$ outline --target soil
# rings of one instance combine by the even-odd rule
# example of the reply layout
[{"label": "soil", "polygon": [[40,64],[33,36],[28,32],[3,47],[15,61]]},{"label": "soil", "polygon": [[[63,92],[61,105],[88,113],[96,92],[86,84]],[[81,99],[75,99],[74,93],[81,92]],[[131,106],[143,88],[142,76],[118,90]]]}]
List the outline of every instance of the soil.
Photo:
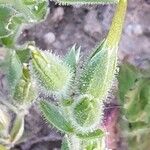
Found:
[{"label": "soil", "polygon": [[[115,10],[115,5],[108,5],[86,6],[61,6],[55,5],[52,1],[50,4],[50,11],[45,20],[37,24],[24,25],[21,36],[19,36],[18,43],[21,44],[25,43],[27,41],[35,41],[36,45],[40,48],[44,50],[51,50],[58,54],[62,56],[66,53],[68,49],[76,43],[77,46],[81,46],[81,56],[87,56],[92,49],[96,46],[98,42],[102,40],[106,35],[108,31],[111,21],[113,15]],[[150,0],[129,0],[128,9],[122,38],[119,49],[119,59],[122,60],[126,59],[133,64],[140,67],[145,69],[150,67]],[[62,135],[54,129],[44,122],[37,107],[33,105],[28,116],[26,116],[25,134],[23,138],[12,150],[56,150],[60,149]]]}]

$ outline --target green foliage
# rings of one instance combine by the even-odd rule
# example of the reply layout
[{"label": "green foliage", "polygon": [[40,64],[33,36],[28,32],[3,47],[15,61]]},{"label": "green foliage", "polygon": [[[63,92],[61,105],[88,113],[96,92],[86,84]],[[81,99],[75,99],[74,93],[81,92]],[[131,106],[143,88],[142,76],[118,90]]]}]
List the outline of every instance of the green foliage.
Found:
[{"label": "green foliage", "polygon": [[[104,135],[102,131],[98,128],[98,124],[102,121],[103,103],[106,97],[108,92],[112,85],[113,79],[114,79],[117,67],[117,59],[118,43],[121,35],[122,27],[126,9],[126,0],[121,0],[118,5],[116,13],[113,20],[112,25],[107,37],[94,51],[90,56],[86,63],[82,72],[80,76],[76,76],[76,74],[74,74],[77,83],[71,82],[67,82],[69,87],[75,89],[72,94],[64,95],[67,97],[58,97],[63,100],[58,102],[58,107],[53,104],[43,101],[40,103],[40,107],[43,114],[47,121],[56,127],[56,128],[65,133],[68,133],[68,142],[64,141],[62,145],[62,149],[71,149],[74,145],[74,149],[79,149],[79,147],[82,149],[91,150],[95,148],[98,149],[101,147],[97,140]],[[43,52],[35,50],[32,50],[32,62],[33,72],[37,74],[36,78],[38,81],[38,83],[42,82],[42,86],[48,86],[49,91],[53,90],[54,85],[61,84],[61,87],[66,86],[66,79],[68,78],[64,78],[65,73],[66,74],[63,61],[61,62],[51,54],[47,54]],[[64,59],[64,62],[69,65],[67,70],[72,70],[70,71],[75,72],[79,69],[76,69],[78,64],[79,54],[74,45]],[[49,64],[55,68],[48,68]],[[91,138],[94,142],[90,143]],[[66,77],[70,77],[69,73]],[[56,70],[57,63],[59,64]],[[67,92],[63,90],[63,94],[64,93]],[[57,95],[56,92],[52,94]],[[63,72],[60,71],[64,68]],[[76,143],[76,145],[73,144]]]},{"label": "green foliage", "polygon": [[80,128],[80,126],[83,127],[84,130],[87,130],[85,129],[89,127],[91,128],[94,124],[94,128],[97,123],[98,123],[101,116],[101,113],[99,101],[96,99],[91,98],[88,96],[84,96],[82,97],[78,99],[77,98],[77,103],[76,101],[73,107],[73,113],[72,111],[73,116],[72,116],[75,120],[75,126],[77,123],[77,127]]},{"label": "green foliage", "polygon": [[15,12],[15,10],[11,8],[7,7],[4,7],[0,6],[0,25],[1,23],[0,30],[0,37],[4,37],[9,35],[10,33],[11,35],[11,30],[9,30],[8,26],[8,22],[10,22],[10,20],[14,17],[12,17]]},{"label": "green foliage", "polygon": [[24,19],[22,15],[17,11],[11,7],[10,7],[6,5],[2,6],[0,4],[0,25],[1,23],[0,30],[0,36],[2,44],[3,44],[8,47],[13,47],[13,46],[15,39],[15,35],[17,32],[19,28],[19,24],[20,26],[24,21]]},{"label": "green foliage", "polygon": [[67,65],[68,64],[69,67],[72,68],[72,72],[76,72],[77,65],[79,61],[80,52],[81,48],[80,47],[77,49],[76,50],[76,45],[74,45],[66,55],[64,59],[64,61]]},{"label": "green foliage", "polygon": [[45,16],[47,10],[46,8],[46,4],[47,4],[45,0],[39,0],[41,1],[37,0],[38,1],[32,0],[20,0],[14,1],[16,0],[9,0],[7,3],[7,0],[0,0],[0,5],[10,7],[17,11],[17,12],[23,16],[26,21],[26,22],[30,22],[37,21],[41,19]]},{"label": "green foliage", "polygon": [[16,53],[18,56],[22,64],[25,63],[29,63],[30,58],[31,56],[30,51],[31,50],[27,48],[22,50],[17,50]]},{"label": "green foliage", "polygon": [[70,150],[70,143],[68,137],[64,137],[62,141],[61,150]]},{"label": "green foliage", "polygon": [[[40,50],[34,46],[23,47],[22,49],[17,49],[15,43],[18,33],[18,29],[20,32],[20,26],[24,23],[30,23],[41,20],[46,13],[46,7],[47,3],[43,0],[42,1],[36,0],[0,0],[0,18],[3,19],[0,23],[2,25],[0,28],[0,34],[1,38],[0,42],[3,46],[11,48],[8,63],[7,76],[10,89],[11,104],[5,102],[6,105],[15,109],[16,117],[10,128],[9,137],[6,143],[10,147],[20,139],[24,130],[24,118],[27,110],[38,95],[35,87],[39,86],[39,92],[43,94],[53,95],[57,100],[55,104],[42,101],[39,103],[41,112],[46,120],[60,131],[66,134],[62,146],[62,150],[68,150],[73,148],[76,150],[80,149],[89,150],[100,149],[101,147],[100,140],[104,135],[103,131],[99,129],[99,125],[102,121],[103,107],[104,107],[103,102],[105,101],[107,94],[111,87],[113,80],[115,77],[117,66],[117,57],[118,45],[120,38],[126,10],[127,0],[120,0],[114,17],[108,35],[102,43],[96,47],[93,52],[89,57],[80,75],[77,75],[79,58],[80,58],[80,46],[77,50],[75,44],[70,50],[63,59],[54,55],[53,53]],[[98,4],[117,3],[119,0],[75,0],[77,1],[69,0],[61,0],[56,1],[62,4]],[[4,128],[4,119],[0,121],[0,129]],[[144,89],[141,95],[147,95]],[[130,117],[130,109],[127,109],[127,113]],[[134,95],[130,97],[134,99]],[[130,83],[128,87],[129,89]]]},{"label": "green foliage", "polygon": [[124,106],[124,110],[123,111],[127,120],[128,126],[129,126],[126,132],[126,135],[128,138],[129,149],[134,150],[139,150],[143,149],[147,150],[149,146],[149,142],[148,141],[150,134],[149,126],[150,122],[150,112],[149,114],[150,106],[150,76],[143,74],[143,71],[140,70],[136,68],[133,65],[126,63],[121,66],[119,77],[118,76],[119,82],[119,90],[118,95],[122,98]]},{"label": "green foliage", "polygon": [[10,134],[10,138],[11,144],[13,144],[17,142],[21,137],[23,135],[24,129],[24,116],[22,115],[18,115],[15,120],[12,128]]},{"label": "green foliage", "polygon": [[25,64],[23,68],[23,73],[21,78],[17,85],[16,84],[14,95],[13,94],[14,103],[17,105],[22,105],[22,107],[26,107],[24,106],[29,105],[36,99],[37,95],[37,92],[34,82],[32,81],[30,73],[28,68]]},{"label": "green foliage", "polygon": [[44,116],[47,121],[52,124],[58,129],[63,132],[72,133],[74,130],[70,122],[66,120],[66,119],[56,106],[52,104],[45,101],[41,101],[43,102],[40,102],[40,109],[41,109]]},{"label": "green foliage", "polygon": [[132,122],[137,121],[142,121],[149,122],[150,120],[149,107],[150,109],[150,79],[141,79],[135,83],[134,87],[131,87],[134,89],[132,89],[126,93],[126,102],[124,108],[125,106],[126,112],[126,116],[128,119],[128,120]]},{"label": "green foliage", "polygon": [[81,134],[77,134],[78,137],[82,139],[87,140],[88,139],[89,140],[99,138],[100,138],[105,134],[99,129],[95,130],[95,131],[84,134],[79,133]]},{"label": "green foliage", "polygon": [[44,0],[39,1],[39,0],[36,1],[32,0],[16,0],[18,1],[12,0],[0,0],[0,25],[1,23],[0,30],[0,38],[1,38],[0,42],[7,47],[12,48],[16,48],[16,38],[19,33],[18,34],[18,30],[20,32],[21,25],[25,23],[30,23],[38,21],[42,19],[44,19],[44,17],[47,13],[47,2]]},{"label": "green foliage", "polygon": [[0,115],[1,113],[0,122],[0,136],[6,136],[3,134],[6,134],[8,132],[9,128],[10,121],[10,117],[8,113],[6,108],[3,107],[5,106],[0,105]]},{"label": "green foliage", "polygon": [[83,5],[88,4],[111,4],[119,2],[119,0],[54,0],[55,2],[60,4],[65,5],[80,4],[85,4]]},{"label": "green foliage", "polygon": [[10,88],[10,93],[13,95],[15,88],[20,79],[22,75],[22,66],[20,61],[15,51],[12,51],[11,53],[10,60],[8,66],[8,71],[7,75],[8,81]]},{"label": "green foliage", "polygon": [[112,85],[113,79],[114,79],[117,67],[117,59],[118,43],[121,35],[123,23],[125,15],[126,7],[126,1],[122,0],[121,0],[118,5],[115,16],[114,16],[110,30],[106,39],[102,44],[97,47],[94,51],[92,55],[88,61],[82,74],[79,83],[80,89],[82,93],[86,93],[91,95],[95,97],[96,98],[100,98],[98,99],[103,100],[107,94],[108,91]]},{"label": "green foliage", "polygon": [[132,65],[128,64],[129,63],[125,63],[121,65],[118,78],[119,84],[119,97],[122,102],[124,101],[125,94],[127,93],[134,84],[137,79],[139,78],[138,76],[139,72],[137,68]]}]

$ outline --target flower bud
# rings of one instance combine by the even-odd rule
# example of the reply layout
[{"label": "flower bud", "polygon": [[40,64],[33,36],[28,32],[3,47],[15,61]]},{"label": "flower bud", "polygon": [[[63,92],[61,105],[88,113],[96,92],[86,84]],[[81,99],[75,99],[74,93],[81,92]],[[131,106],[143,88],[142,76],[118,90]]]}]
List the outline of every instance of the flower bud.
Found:
[{"label": "flower bud", "polygon": [[75,126],[77,126],[79,130],[83,128],[83,130],[84,130],[88,129],[86,130],[92,129],[98,124],[101,116],[99,115],[101,114],[100,105],[99,101],[88,95],[84,95],[80,97],[75,103],[72,112],[73,110],[73,115]]},{"label": "flower bud", "polygon": [[35,73],[35,79],[36,77],[37,81],[40,86],[40,90],[42,90],[42,92],[48,93],[50,92],[54,94],[66,94],[68,89],[69,89],[72,77],[72,74],[69,67],[64,63],[57,57],[51,53],[45,52],[43,52],[39,50],[33,50],[32,53],[32,70],[34,75]]}]

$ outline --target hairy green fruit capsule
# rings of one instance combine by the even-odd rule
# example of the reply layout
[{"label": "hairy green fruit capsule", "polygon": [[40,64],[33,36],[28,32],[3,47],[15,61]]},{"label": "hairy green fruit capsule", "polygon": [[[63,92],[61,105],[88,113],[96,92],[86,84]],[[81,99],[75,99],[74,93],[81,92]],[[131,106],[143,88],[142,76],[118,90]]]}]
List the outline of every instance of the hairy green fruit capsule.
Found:
[{"label": "hairy green fruit capsule", "polygon": [[84,95],[79,98],[78,99],[75,103],[73,107],[72,113],[73,123],[77,128],[78,129],[84,132],[85,131],[92,129],[91,130],[99,123],[99,121],[101,116],[100,115],[102,111],[100,109],[100,105],[98,100],[88,95]]},{"label": "hairy green fruit capsule", "polygon": [[33,75],[34,73],[37,80],[44,92],[50,92],[54,94],[61,94],[65,95],[69,89],[72,78],[72,74],[69,67],[65,64],[57,57],[51,53],[45,52],[43,52],[39,50],[33,50],[32,53],[32,63]]},{"label": "hairy green fruit capsule", "polygon": [[111,4],[116,3],[120,0],[53,0],[60,4],[65,5],[82,4]]},{"label": "hairy green fruit capsule", "polygon": [[117,59],[118,45],[120,38],[122,30],[123,23],[125,15],[126,9],[127,3],[126,5],[126,0],[120,0],[119,4],[118,4],[115,16],[114,16],[110,30],[106,39],[101,45],[97,47],[93,54],[90,58],[81,76],[80,82],[79,84],[81,93],[86,94],[86,93],[91,95],[102,100],[104,99],[112,85],[113,79],[114,79],[117,67]]}]

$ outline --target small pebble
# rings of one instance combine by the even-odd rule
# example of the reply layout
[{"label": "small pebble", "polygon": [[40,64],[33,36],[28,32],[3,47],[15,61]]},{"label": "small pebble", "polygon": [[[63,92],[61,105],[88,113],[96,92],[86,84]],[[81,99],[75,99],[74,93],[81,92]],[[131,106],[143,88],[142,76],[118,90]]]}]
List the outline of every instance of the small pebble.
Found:
[{"label": "small pebble", "polygon": [[46,44],[50,44],[54,42],[56,39],[55,34],[52,32],[50,32],[44,35],[44,40]]}]

